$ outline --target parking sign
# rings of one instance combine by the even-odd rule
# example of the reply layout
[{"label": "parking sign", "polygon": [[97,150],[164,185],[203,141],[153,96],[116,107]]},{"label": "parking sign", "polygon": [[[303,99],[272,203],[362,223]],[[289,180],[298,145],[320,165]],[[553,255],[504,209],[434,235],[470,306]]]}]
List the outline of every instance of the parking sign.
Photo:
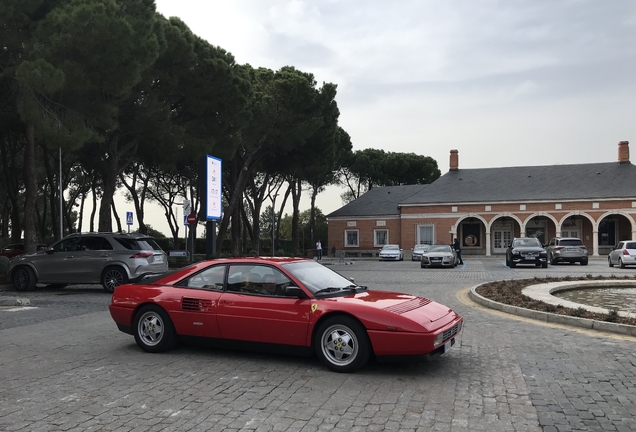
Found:
[{"label": "parking sign", "polygon": [[126,212],[126,221],[127,225],[132,225],[133,223],[133,212]]}]

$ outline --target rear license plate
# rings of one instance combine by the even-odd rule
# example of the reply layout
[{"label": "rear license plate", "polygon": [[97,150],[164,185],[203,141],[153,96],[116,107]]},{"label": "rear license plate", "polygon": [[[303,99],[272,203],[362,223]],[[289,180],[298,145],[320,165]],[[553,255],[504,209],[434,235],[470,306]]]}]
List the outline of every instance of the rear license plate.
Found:
[{"label": "rear license plate", "polygon": [[155,256],[154,259],[154,263],[163,263],[163,257],[161,256]]},{"label": "rear license plate", "polygon": [[578,251],[578,248],[566,248],[566,251],[570,252],[574,252]]}]

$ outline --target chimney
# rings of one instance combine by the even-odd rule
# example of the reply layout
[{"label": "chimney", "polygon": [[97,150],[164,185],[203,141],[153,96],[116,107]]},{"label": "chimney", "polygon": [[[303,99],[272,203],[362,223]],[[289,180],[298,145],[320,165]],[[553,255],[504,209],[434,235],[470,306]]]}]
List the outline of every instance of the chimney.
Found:
[{"label": "chimney", "polygon": [[458,150],[455,149],[450,151],[450,170],[458,170],[459,167],[458,162]]},{"label": "chimney", "polygon": [[629,142],[627,141],[620,141],[618,144],[618,162],[621,163],[629,163],[630,161],[629,150]]}]

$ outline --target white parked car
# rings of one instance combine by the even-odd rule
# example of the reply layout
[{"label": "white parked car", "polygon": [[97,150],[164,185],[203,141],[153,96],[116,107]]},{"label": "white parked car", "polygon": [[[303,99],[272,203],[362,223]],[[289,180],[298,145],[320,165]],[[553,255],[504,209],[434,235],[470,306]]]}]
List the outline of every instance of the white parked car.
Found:
[{"label": "white parked car", "polygon": [[379,253],[379,260],[397,260],[402,261],[404,256],[403,251],[399,245],[393,245],[389,244],[382,247]]},{"label": "white parked car", "polygon": [[427,252],[430,247],[430,245],[424,244],[419,244],[414,246],[412,250],[412,261],[421,261],[421,258],[423,254]]},{"label": "white parked car", "polygon": [[421,262],[421,268],[438,266],[443,267],[457,267],[457,258],[456,253],[452,246],[448,245],[431,245],[428,251],[422,255]]},{"label": "white parked car", "polygon": [[628,265],[636,265],[636,241],[622,241],[608,254],[608,261],[610,268],[617,264],[620,268],[624,268]]}]

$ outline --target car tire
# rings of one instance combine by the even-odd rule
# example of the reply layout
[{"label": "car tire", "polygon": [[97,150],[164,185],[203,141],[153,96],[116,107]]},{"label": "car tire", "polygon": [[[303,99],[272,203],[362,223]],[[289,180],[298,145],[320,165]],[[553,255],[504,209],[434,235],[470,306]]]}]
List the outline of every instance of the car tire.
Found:
[{"label": "car tire", "polygon": [[619,259],[619,263],[618,261],[619,266],[621,269],[625,269],[626,267],[624,263],[620,257]]},{"label": "car tire", "polygon": [[612,262],[610,257],[608,257],[608,261],[609,267],[614,267],[614,264]]},{"label": "car tire", "polygon": [[367,362],[371,353],[371,345],[365,328],[356,320],[347,316],[335,316],[325,320],[319,327],[315,334],[314,345],[317,356],[326,367],[335,372],[353,372],[364,366]]},{"label": "car tire", "polygon": [[177,342],[177,336],[170,318],[163,308],[155,305],[146,305],[137,312],[133,321],[133,331],[135,340],[139,347],[148,352],[153,353],[164,352],[174,347]]},{"label": "car tire", "polygon": [[510,259],[509,266],[510,268],[514,268],[516,267],[516,263],[515,263],[511,260]]},{"label": "car tire", "polygon": [[36,276],[34,272],[30,267],[26,266],[21,266],[16,268],[13,272],[12,277],[12,281],[14,285],[18,291],[30,291],[34,289],[36,285],[37,281]]},{"label": "car tire", "polygon": [[580,265],[584,266],[588,265],[588,260],[584,259],[586,260],[581,260],[580,263]]},{"label": "car tire", "polygon": [[117,286],[128,282],[128,278],[127,275],[121,267],[110,266],[106,268],[103,272],[102,276],[101,283],[106,292],[113,293]]}]

